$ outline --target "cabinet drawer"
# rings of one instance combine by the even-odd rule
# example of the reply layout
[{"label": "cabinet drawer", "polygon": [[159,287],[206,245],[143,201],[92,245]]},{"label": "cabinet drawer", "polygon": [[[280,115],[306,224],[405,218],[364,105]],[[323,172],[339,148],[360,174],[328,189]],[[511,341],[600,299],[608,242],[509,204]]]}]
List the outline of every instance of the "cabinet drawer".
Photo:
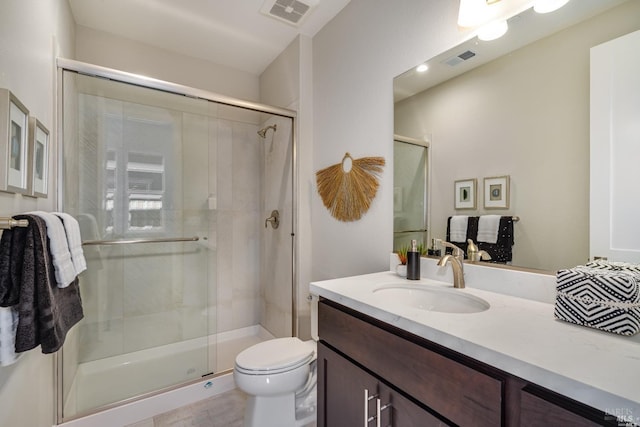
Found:
[{"label": "cabinet drawer", "polygon": [[[381,411],[380,425],[398,427],[446,427],[448,426],[425,410],[393,390],[377,379],[319,342],[318,347],[318,378],[322,379],[318,383],[318,427],[357,427],[365,425],[364,418],[365,411],[368,417],[376,415],[376,407],[375,400],[380,399],[382,405],[390,405]],[[364,393],[366,389],[373,398],[369,403],[364,403]],[[366,425],[375,426],[376,422],[372,421]],[[366,404],[367,410],[363,410]]]},{"label": "cabinet drawer", "polygon": [[319,335],[321,339],[363,365],[378,375],[451,421],[461,426],[501,426],[502,402],[502,381],[496,379],[392,333],[352,315],[322,301],[319,306]]},{"label": "cabinet drawer", "polygon": [[[566,398],[552,396],[549,392],[546,393],[537,387],[530,385],[521,391],[520,427],[546,427],[552,425],[560,425],[564,427],[577,427],[616,426],[620,425],[613,416],[607,416],[603,413],[575,402],[568,402]],[[557,402],[564,401],[562,405],[553,402]],[[569,409],[562,406],[571,407],[574,409]],[[578,412],[584,413],[581,416]],[[598,420],[593,422],[591,419]]]}]

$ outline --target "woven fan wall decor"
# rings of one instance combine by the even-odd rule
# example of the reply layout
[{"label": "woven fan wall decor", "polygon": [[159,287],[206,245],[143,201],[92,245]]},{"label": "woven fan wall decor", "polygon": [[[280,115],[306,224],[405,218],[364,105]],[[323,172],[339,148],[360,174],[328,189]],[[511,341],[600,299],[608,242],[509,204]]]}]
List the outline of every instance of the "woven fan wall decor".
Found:
[{"label": "woven fan wall decor", "polygon": [[353,159],[347,151],[341,162],[321,170],[316,173],[317,188],[324,205],[329,211],[333,217],[343,222],[358,221],[368,210],[372,201],[376,195],[379,185],[377,176],[382,172],[382,168],[385,164],[385,159],[381,157],[369,157]]}]

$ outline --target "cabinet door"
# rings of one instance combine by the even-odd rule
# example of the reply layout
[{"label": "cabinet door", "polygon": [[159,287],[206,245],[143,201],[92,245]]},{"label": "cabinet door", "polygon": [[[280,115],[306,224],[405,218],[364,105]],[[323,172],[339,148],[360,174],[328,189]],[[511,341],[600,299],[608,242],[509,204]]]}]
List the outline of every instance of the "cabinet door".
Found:
[{"label": "cabinet door", "polygon": [[640,261],[640,224],[637,220],[637,212],[640,206],[637,196],[637,185],[640,178],[640,170],[637,166],[637,160],[640,155],[637,126],[640,109],[640,58],[637,54],[640,48],[640,30],[591,48],[591,81],[590,92],[591,102],[590,123],[591,127],[590,150],[590,257],[607,257],[611,260],[635,262]]},{"label": "cabinet door", "polygon": [[[407,427],[434,427],[447,425],[432,415],[427,411],[409,400],[357,366],[319,342],[318,352],[318,427],[358,427],[362,426]],[[378,399],[380,403],[380,422],[376,419]],[[370,398],[365,402],[365,391]]]},{"label": "cabinet door", "polygon": [[[366,389],[372,397],[378,393],[377,380],[319,342],[317,347],[318,375],[318,426],[329,427],[352,427],[365,426],[365,412],[364,395]],[[375,407],[370,400],[366,405],[368,417],[375,412]]]}]

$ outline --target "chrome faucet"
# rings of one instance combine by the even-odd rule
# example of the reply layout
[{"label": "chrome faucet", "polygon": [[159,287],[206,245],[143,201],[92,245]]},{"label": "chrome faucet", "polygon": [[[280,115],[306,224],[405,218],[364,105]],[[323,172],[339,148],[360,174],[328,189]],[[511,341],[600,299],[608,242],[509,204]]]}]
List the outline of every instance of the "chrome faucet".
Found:
[{"label": "chrome faucet", "polygon": [[464,255],[464,251],[455,245],[445,241],[440,240],[439,242],[442,246],[451,248],[453,250],[452,254],[446,254],[440,258],[437,264],[440,267],[446,266],[448,262],[451,265],[453,272],[453,288],[465,288],[463,263]]}]

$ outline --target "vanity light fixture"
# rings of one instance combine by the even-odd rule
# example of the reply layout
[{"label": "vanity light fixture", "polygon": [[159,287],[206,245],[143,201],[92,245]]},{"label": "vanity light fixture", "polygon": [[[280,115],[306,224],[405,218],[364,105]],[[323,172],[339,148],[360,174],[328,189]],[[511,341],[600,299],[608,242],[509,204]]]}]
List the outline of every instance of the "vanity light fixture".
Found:
[{"label": "vanity light fixture", "polygon": [[500,20],[498,21],[493,21],[483,26],[478,30],[477,35],[478,39],[485,41],[489,41],[497,39],[503,36],[508,30],[508,24],[506,20]]},{"label": "vanity light fixture", "polygon": [[554,11],[567,4],[569,0],[460,0],[460,5],[458,19],[458,26],[463,29],[469,29],[474,28],[478,29],[478,39],[485,41],[494,40],[500,37],[506,33],[508,29],[507,20],[512,17],[532,7],[538,13],[546,13]]},{"label": "vanity light fixture", "polygon": [[428,69],[428,65],[426,64],[421,64],[416,67],[416,71],[420,73],[426,72]]},{"label": "vanity light fixture", "polygon": [[547,13],[552,12],[562,7],[567,4],[570,0],[536,0],[536,1],[533,7],[535,12],[543,14],[543,13]]},{"label": "vanity light fixture", "polygon": [[508,29],[507,19],[508,19],[532,7],[534,0],[460,0],[460,5],[458,19],[458,26],[462,29],[479,29],[478,37],[482,40],[493,40],[505,34]]}]

